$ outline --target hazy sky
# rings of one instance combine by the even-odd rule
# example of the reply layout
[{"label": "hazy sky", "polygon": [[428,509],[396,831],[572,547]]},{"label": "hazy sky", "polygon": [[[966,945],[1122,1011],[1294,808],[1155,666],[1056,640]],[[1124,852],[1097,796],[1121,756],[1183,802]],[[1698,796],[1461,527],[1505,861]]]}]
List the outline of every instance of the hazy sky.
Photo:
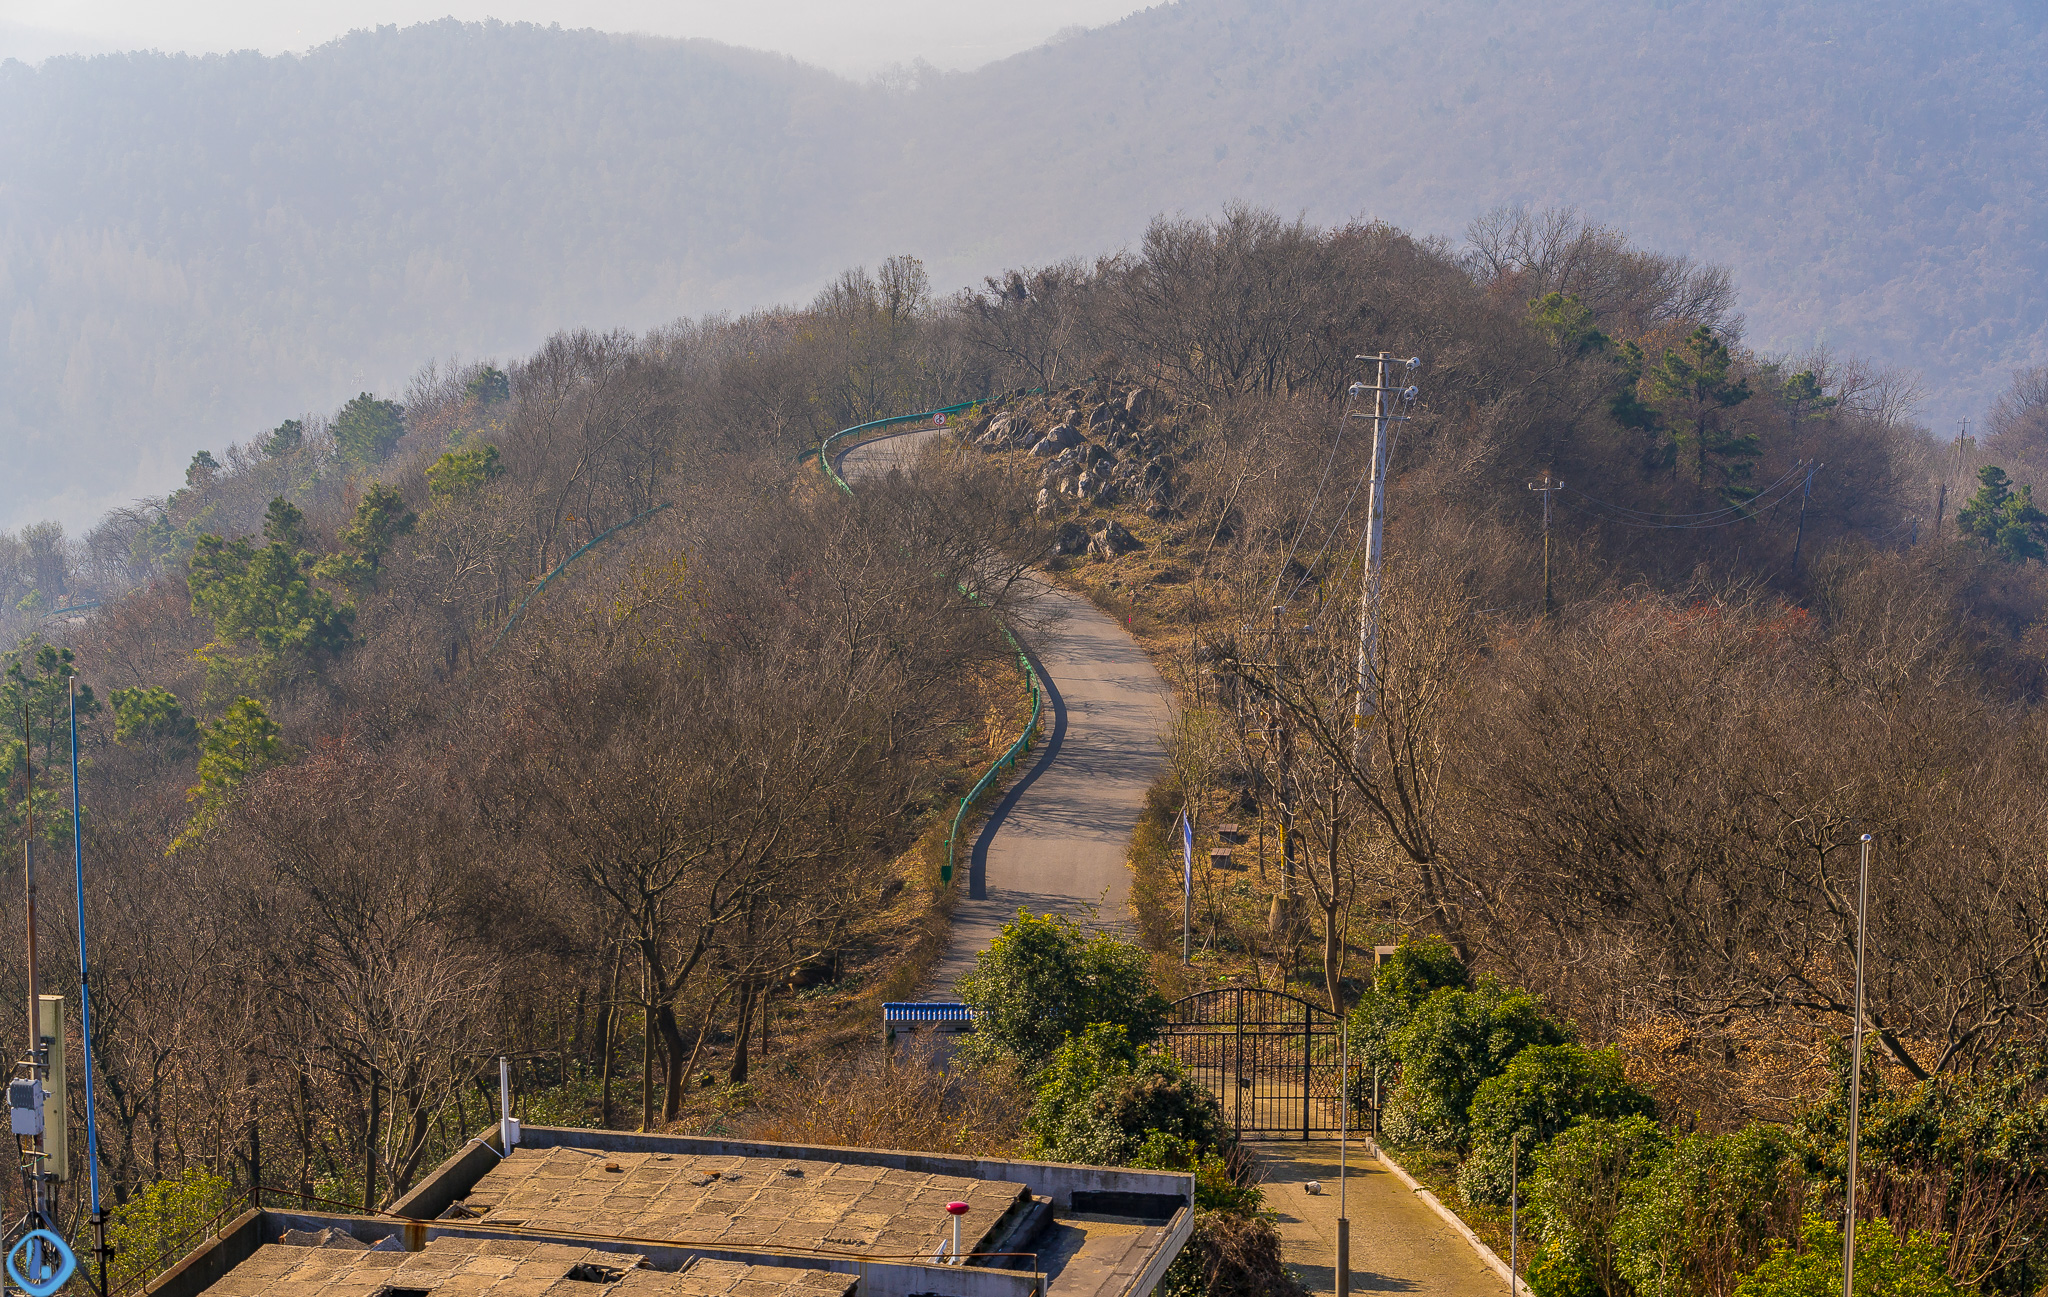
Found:
[{"label": "hazy sky", "polygon": [[37,60],[54,53],[144,48],[198,52],[254,48],[270,53],[303,50],[360,27],[415,23],[451,15],[468,21],[487,18],[712,39],[788,54],[856,77],[920,58],[943,68],[969,68],[1039,44],[1068,26],[1098,26],[1148,6],[1128,0],[725,0],[424,0],[100,0],[0,0],[0,56]]}]

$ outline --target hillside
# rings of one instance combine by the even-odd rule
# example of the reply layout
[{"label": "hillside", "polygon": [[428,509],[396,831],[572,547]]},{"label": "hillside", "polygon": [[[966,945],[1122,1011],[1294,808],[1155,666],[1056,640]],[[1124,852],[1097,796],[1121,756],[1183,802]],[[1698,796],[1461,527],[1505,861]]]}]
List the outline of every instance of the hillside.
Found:
[{"label": "hillside", "polygon": [[1395,12],[1318,0],[1186,0],[989,66],[892,90],[858,86],[789,60],[710,44],[453,22],[359,33],[298,57],[113,55],[0,67],[0,113],[21,128],[0,137],[0,307],[7,315],[0,435],[16,452],[0,496],[0,526],[56,515],[76,528],[113,503],[175,486],[188,456],[369,389],[396,396],[421,355],[505,355],[564,325],[643,328],[680,315],[803,299],[837,267],[909,250],[925,259],[940,290],[976,282],[991,269],[1130,243],[1158,210],[1205,213],[1238,198],[1328,221],[1364,214],[1459,240],[1471,219],[1501,203],[1572,204],[1654,247],[1733,267],[1754,347],[1799,351],[1819,342],[1923,373],[1932,422],[1982,410],[2016,367],[2048,360],[2041,177],[2048,166],[2048,27],[2038,6],[1987,0],[1920,12],[1847,0],[1735,5],[1433,0]]}]

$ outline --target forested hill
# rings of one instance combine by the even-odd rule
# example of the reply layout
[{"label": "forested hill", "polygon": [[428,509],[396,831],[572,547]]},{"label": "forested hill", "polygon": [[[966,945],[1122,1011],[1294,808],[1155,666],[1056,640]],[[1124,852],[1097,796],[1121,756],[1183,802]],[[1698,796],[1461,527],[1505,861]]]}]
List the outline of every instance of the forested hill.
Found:
[{"label": "forested hill", "polygon": [[1659,248],[1733,266],[1755,347],[1800,349],[1819,340],[1925,373],[1937,420],[1981,409],[2015,367],[2047,361],[2048,17],[2027,0],[1969,0],[1935,9],[1835,0],[1758,3],[1427,0],[1396,7],[1323,0],[1184,0],[967,74],[861,88],[791,61],[712,45],[453,21],[357,34],[297,57],[112,55],[0,69],[0,308],[5,314],[0,440],[14,451],[0,495],[0,525],[52,514],[81,523],[107,504],[174,485],[193,449],[246,438],[291,412],[329,409],[364,387],[394,395],[421,356],[519,351],[565,324],[643,327],[686,313],[801,299],[840,266],[907,250],[925,258],[940,288],[1010,265],[1128,242],[1158,210],[1208,212],[1238,198],[1327,220],[1365,214],[1459,239],[1472,218],[1501,203],[1573,204]]}]

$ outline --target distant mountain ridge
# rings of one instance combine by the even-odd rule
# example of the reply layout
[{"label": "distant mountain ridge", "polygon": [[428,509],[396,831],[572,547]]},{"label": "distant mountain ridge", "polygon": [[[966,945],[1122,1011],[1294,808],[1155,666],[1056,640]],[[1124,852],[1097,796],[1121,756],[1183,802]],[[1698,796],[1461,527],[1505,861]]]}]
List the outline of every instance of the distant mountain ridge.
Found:
[{"label": "distant mountain ridge", "polygon": [[908,251],[924,258],[939,286],[969,284],[1008,265],[1114,250],[1161,210],[1206,213],[1237,199],[1328,222],[1366,215],[1457,239],[1473,216],[1501,203],[1572,204],[1656,247],[1733,265],[1754,345],[1777,351],[1826,342],[1925,373],[1934,422],[1982,409],[2016,367],[2048,357],[2048,19],[2039,5],[1981,0],[1922,10],[1850,0],[1625,1],[1427,0],[1399,7],[1320,0],[1182,0],[962,75],[895,90],[857,85],[786,59],[712,44],[454,21],[355,34],[299,57],[113,55],[0,66],[0,171],[0,440],[15,452],[0,491],[0,526],[54,514],[76,523],[125,497],[173,486],[188,456],[369,388],[390,394],[426,358],[518,353],[558,326],[645,327],[682,314],[803,299],[839,267]]}]

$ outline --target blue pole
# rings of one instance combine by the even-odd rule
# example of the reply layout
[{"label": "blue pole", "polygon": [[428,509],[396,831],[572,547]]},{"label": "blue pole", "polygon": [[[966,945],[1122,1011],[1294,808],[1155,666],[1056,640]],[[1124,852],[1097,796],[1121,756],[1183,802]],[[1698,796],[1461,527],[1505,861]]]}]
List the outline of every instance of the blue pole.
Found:
[{"label": "blue pole", "polygon": [[92,1043],[82,855],[81,813],[76,718],[76,679],[67,678],[70,708],[70,746],[74,841],[74,862],[81,987],[81,1018],[87,1113],[88,1166],[92,1215],[97,1223],[101,1209],[98,1179]]}]

